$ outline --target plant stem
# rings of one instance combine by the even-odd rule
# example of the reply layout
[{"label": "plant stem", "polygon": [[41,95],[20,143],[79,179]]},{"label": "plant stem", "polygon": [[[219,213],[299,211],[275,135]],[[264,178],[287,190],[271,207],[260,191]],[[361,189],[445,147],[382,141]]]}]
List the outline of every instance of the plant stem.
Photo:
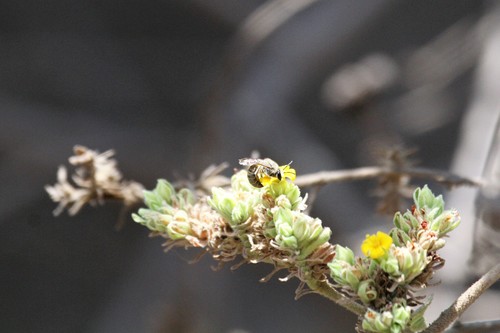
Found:
[{"label": "plant stem", "polygon": [[449,308],[442,312],[440,316],[426,329],[421,333],[441,333],[450,325],[471,305],[492,285],[498,280],[500,279],[500,264],[498,264],[485,274],[462,294],[458,298]]},{"label": "plant stem", "polygon": [[366,308],[362,305],[346,297],[336,290],[335,290],[331,284],[325,281],[310,280],[306,282],[309,288],[313,291],[333,301],[339,305],[343,307],[349,311],[357,315],[362,315],[366,312]]}]

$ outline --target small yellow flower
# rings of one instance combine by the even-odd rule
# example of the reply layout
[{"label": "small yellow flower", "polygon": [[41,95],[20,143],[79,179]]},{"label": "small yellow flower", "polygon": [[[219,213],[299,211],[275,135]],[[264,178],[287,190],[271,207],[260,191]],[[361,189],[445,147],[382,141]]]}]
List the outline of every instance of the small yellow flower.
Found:
[{"label": "small yellow flower", "polygon": [[296,173],[295,169],[291,168],[289,164],[278,167],[281,169],[283,176],[283,178],[287,178],[293,181],[296,179]]},{"label": "small yellow flower", "polygon": [[366,235],[366,238],[361,245],[361,249],[363,253],[373,259],[377,259],[385,255],[389,249],[393,242],[392,238],[387,234],[379,231],[374,235]]}]

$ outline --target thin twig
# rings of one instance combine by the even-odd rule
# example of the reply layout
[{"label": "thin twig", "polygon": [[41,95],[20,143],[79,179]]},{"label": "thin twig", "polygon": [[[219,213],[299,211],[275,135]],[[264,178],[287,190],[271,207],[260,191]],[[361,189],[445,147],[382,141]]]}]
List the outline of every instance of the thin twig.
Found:
[{"label": "thin twig", "polygon": [[[390,168],[378,166],[370,166],[351,169],[327,171],[322,171],[298,176],[294,183],[300,187],[324,186],[330,183],[354,181],[364,180],[377,178],[382,176],[395,175],[406,176],[418,179],[427,179],[435,181],[448,187],[461,186],[467,186],[480,187],[484,184],[482,180],[474,179],[461,176],[445,171],[439,170],[413,167],[396,170]],[[218,185],[222,187],[230,185],[230,180],[228,179]]]},{"label": "thin twig", "polygon": [[300,186],[308,186],[323,185],[335,182],[352,181],[370,179],[393,174],[406,175],[413,178],[429,179],[450,187],[462,185],[471,186],[481,186],[481,181],[459,176],[449,172],[438,170],[419,168],[403,168],[399,170],[395,170],[384,167],[374,166],[344,170],[324,171],[298,176],[294,183]]},{"label": "thin twig", "polygon": [[445,331],[445,333],[494,333],[500,331],[500,320],[490,320],[488,321],[480,321],[464,323],[460,322],[456,323],[453,327]]},{"label": "thin twig", "polygon": [[450,325],[471,305],[492,285],[498,280],[500,279],[500,264],[497,264],[470,287],[461,295],[459,297],[449,308],[442,312],[438,319],[433,322],[426,330],[422,331],[422,333],[438,333],[442,332]]},{"label": "thin twig", "polygon": [[346,297],[336,290],[335,290],[331,284],[326,281],[309,280],[307,283],[308,287],[313,291],[333,301],[339,305],[343,307],[349,311],[357,315],[362,315],[366,312],[366,308],[362,305]]}]

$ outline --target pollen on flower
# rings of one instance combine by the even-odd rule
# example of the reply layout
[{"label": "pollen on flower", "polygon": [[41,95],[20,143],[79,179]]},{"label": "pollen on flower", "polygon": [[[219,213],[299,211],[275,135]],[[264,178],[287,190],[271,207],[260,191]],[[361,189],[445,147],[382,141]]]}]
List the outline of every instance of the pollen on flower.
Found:
[{"label": "pollen on flower", "polygon": [[366,235],[366,238],[361,245],[361,249],[363,253],[373,259],[377,259],[385,255],[389,249],[392,244],[393,240],[388,234],[379,231],[374,235]]}]

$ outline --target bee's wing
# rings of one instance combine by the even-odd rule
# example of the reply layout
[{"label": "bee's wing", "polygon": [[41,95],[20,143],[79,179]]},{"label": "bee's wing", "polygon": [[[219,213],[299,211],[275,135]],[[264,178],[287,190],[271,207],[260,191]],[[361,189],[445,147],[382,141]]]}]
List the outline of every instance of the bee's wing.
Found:
[{"label": "bee's wing", "polygon": [[261,164],[262,160],[260,159],[244,158],[239,159],[239,165],[249,166],[255,164]]},{"label": "bee's wing", "polygon": [[239,163],[246,166],[257,165],[267,168],[271,170],[276,171],[278,170],[279,166],[276,162],[269,158],[261,159],[243,158],[239,160]]}]

